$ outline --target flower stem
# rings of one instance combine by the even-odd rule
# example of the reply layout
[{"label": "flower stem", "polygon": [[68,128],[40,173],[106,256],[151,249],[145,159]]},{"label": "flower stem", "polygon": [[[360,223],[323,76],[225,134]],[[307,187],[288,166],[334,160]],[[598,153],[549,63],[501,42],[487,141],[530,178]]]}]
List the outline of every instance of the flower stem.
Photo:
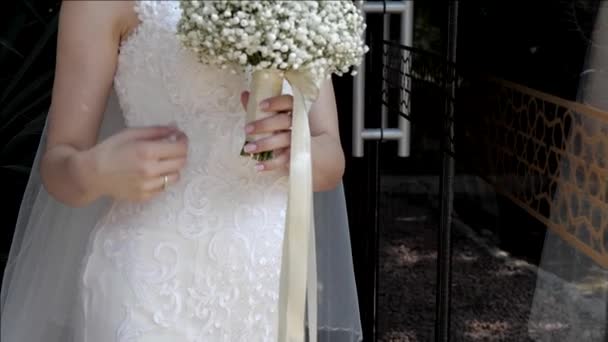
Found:
[{"label": "flower stem", "polygon": [[241,150],[240,155],[250,157],[254,160],[259,161],[265,161],[273,159],[273,151],[266,151],[258,153],[248,153],[244,151],[244,146],[249,142],[245,142],[242,149]]}]

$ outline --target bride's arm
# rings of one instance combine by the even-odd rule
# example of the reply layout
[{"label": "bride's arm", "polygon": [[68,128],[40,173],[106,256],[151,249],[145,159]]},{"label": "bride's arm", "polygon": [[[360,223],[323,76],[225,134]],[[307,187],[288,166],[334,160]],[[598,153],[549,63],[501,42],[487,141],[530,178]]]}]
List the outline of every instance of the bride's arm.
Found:
[{"label": "bride's arm", "polygon": [[[49,114],[46,148],[40,166],[41,177],[48,192],[61,202],[73,206],[85,205],[104,195],[109,195],[116,198],[145,199],[157,193],[164,180],[162,175],[170,174],[172,183],[177,178],[176,171],[183,166],[185,158],[184,140],[174,147],[156,142],[139,143],[139,141],[161,138],[176,132],[162,127],[125,130],[97,145],[98,132],[115,73],[118,51],[121,38],[133,25],[128,18],[135,18],[132,1],[64,1],[61,8],[58,37],[56,69],[51,106]],[[159,158],[167,159],[163,164],[158,162]]]},{"label": "bride's arm", "polygon": [[88,197],[92,197],[86,186],[86,164],[90,162],[84,159],[78,152],[91,147],[95,142],[115,70],[120,36],[118,29],[115,9],[103,2],[91,1],[64,1],[61,8],[58,35],[56,68],[51,107],[49,113],[47,147],[41,165],[41,174],[47,190],[58,199],[68,204],[76,205],[88,201]]},{"label": "bride's arm", "polygon": [[341,180],[344,173],[345,163],[345,159],[340,140],[338,118],[334,90],[330,79],[322,85],[318,99],[313,105],[310,112],[309,117],[312,140],[311,143],[311,149],[313,169],[313,187],[315,191],[323,191],[330,190],[336,187]]}]

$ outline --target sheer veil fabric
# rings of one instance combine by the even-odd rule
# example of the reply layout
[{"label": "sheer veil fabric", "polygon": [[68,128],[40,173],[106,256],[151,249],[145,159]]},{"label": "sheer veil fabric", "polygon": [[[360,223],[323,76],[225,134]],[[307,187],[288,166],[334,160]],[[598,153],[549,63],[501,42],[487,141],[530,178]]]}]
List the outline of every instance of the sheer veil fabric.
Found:
[{"label": "sheer veil fabric", "polygon": [[[110,207],[111,201],[104,198],[85,208],[70,208],[56,201],[47,193],[42,185],[38,167],[45,140],[44,132],[41,141],[23,199],[2,285],[1,300],[1,342],[84,342],[78,335],[81,314],[77,296],[78,286],[91,233],[98,221]],[[314,194],[317,253],[318,283],[318,341],[351,342],[360,341],[362,337],[348,226],[346,207],[342,184],[332,191]],[[116,93],[112,92],[108,102],[99,136],[100,140],[123,128],[125,124]]]},{"label": "sheer veil fabric", "polygon": [[[607,322],[608,302],[608,274],[606,270],[587,257],[576,251],[554,232],[547,230],[528,325],[528,331],[531,338],[536,341],[582,341],[599,342],[608,340]],[[570,160],[570,156],[584,160],[589,164],[605,165],[608,161],[608,154],[591,152],[595,147],[593,137],[608,135],[608,125],[600,120],[589,118],[579,113],[573,113],[573,123],[569,133],[564,138],[567,155],[562,157],[559,167],[559,181],[553,201],[550,219],[563,225],[567,230],[578,231],[577,235],[585,232],[584,221],[595,222],[600,219],[603,223],[608,214],[598,206],[590,188],[580,191],[574,191],[561,187],[576,184],[585,184],[585,175],[574,171],[581,163]],[[608,111],[608,2],[600,2],[583,72],[580,77],[577,101],[603,111]],[[606,181],[599,181],[599,193],[604,194],[606,187]],[[607,247],[605,235],[599,239]],[[578,139],[576,133],[581,133]]]}]

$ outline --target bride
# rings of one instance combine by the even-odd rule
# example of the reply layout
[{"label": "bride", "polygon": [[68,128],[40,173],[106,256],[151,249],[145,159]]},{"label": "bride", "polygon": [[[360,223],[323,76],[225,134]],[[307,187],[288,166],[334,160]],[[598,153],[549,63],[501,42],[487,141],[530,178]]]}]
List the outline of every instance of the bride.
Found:
[{"label": "bride", "polygon": [[[287,195],[286,168],[289,158],[292,97],[287,94],[268,99],[258,105],[273,116],[251,123],[245,123],[242,105],[247,102],[247,75],[234,75],[200,64],[192,54],[180,48],[174,29],[181,14],[178,1],[65,1],[60,14],[55,83],[49,117],[23,201],[2,287],[2,341],[147,342],[184,341],[276,341],[280,263]],[[341,179],[345,165],[339,138],[336,107],[331,81],[327,81],[310,113],[318,256],[318,339],[328,341],[360,341],[361,333]],[[245,146],[246,152],[274,151],[275,159],[259,163],[239,155],[245,133],[272,133]]]}]

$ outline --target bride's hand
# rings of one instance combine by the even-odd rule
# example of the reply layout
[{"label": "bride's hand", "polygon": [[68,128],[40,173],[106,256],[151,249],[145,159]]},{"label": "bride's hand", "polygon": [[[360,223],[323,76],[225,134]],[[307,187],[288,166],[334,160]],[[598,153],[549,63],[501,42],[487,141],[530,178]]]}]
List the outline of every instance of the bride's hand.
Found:
[{"label": "bride's hand", "polygon": [[[268,151],[273,151],[273,158],[263,162],[259,162],[256,166],[257,171],[265,171],[288,167],[290,159],[291,134],[293,99],[292,95],[282,95],[264,100],[260,104],[260,108],[267,112],[276,114],[266,118],[249,123],[245,127],[246,134],[254,134],[271,133],[272,135],[257,140],[245,145],[245,153],[256,153]],[[249,92],[243,92],[241,96],[242,105],[246,109],[249,96]]]},{"label": "bride's hand", "polygon": [[127,129],[111,137],[92,148],[89,155],[93,160],[94,169],[92,177],[88,177],[92,183],[91,188],[96,189],[99,195],[108,195],[114,198],[138,201],[146,200],[163,191],[165,187],[178,181],[180,173],[186,162],[187,152],[187,137],[176,129],[169,127],[148,127],[146,128],[133,128]]}]

